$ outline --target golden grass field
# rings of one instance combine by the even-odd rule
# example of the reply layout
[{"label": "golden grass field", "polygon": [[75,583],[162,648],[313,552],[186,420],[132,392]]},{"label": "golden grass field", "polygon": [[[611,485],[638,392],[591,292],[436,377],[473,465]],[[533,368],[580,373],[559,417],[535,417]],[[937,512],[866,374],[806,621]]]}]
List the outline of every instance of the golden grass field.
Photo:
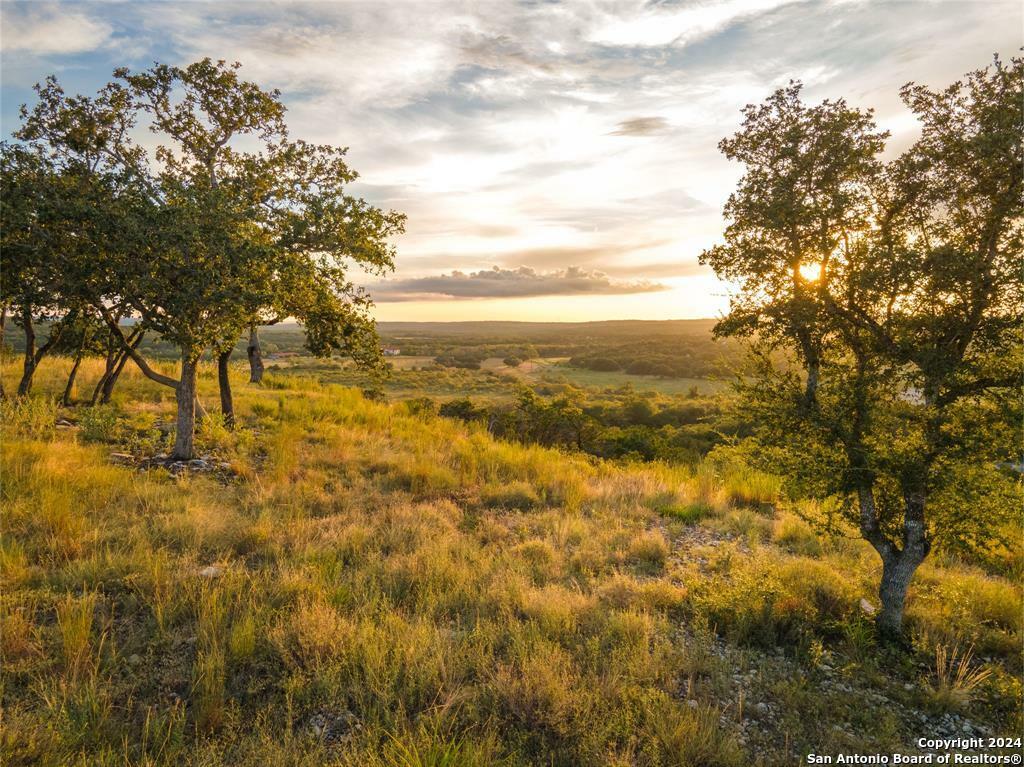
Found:
[{"label": "golden grass field", "polygon": [[[355,390],[274,374],[253,387],[241,366],[234,371],[239,430],[230,433],[212,417],[199,430],[200,452],[230,467],[175,476],[111,462],[112,451],[147,456],[165,449],[174,395],[128,370],[109,408],[55,407],[69,362],[44,361],[32,399],[3,405],[2,483],[2,749],[5,765],[757,765],[798,764],[806,752],[912,750],[915,738],[944,732],[1010,734],[1021,730],[1021,587],[1014,580],[936,555],[922,567],[907,604],[914,649],[903,654],[878,645],[860,600],[876,603],[877,556],[854,536],[822,540],[779,496],[779,481],[738,466],[707,463],[694,470],[657,464],[621,466],[543,448],[496,442],[480,428],[412,413],[406,405],[368,402]],[[209,410],[217,402],[214,370],[202,370],[201,393]],[[83,365],[82,387],[98,376],[98,362]],[[18,370],[10,362],[2,371],[9,392]]]}]

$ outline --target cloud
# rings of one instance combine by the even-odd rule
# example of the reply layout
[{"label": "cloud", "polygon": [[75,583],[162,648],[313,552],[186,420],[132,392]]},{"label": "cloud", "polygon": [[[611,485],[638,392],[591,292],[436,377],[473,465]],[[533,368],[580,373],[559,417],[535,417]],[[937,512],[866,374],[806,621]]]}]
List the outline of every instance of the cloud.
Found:
[{"label": "cloud", "polygon": [[94,50],[107,42],[113,31],[109,24],[63,6],[47,4],[25,5],[4,3],[3,8],[3,48],[7,51],[40,55],[55,54],[72,54]]},{"label": "cloud", "polygon": [[669,127],[668,121],[662,117],[653,116],[651,117],[641,117],[620,121],[616,130],[612,131],[609,135],[618,136],[644,136],[660,134],[668,131]]},{"label": "cloud", "polygon": [[[645,279],[673,285],[671,292],[616,295],[585,279],[593,299],[572,301],[605,316],[673,316],[680,311],[712,313],[725,306],[706,270],[693,266],[699,253],[722,237],[722,206],[743,170],[716,150],[717,141],[739,129],[742,105],[759,102],[794,76],[805,80],[807,101],[844,97],[859,108],[875,107],[879,124],[894,131],[891,152],[903,149],[917,130],[897,94],[908,79],[940,88],[1000,52],[1010,56],[1019,46],[1020,0],[867,2],[832,0],[594,0],[576,3],[433,0],[428,3],[326,2],[64,2],[0,2],[3,19],[3,126],[16,128],[18,104],[35,100],[29,86],[56,71],[68,92],[91,92],[108,81],[114,66],[149,67],[154,60],[181,65],[204,55],[243,62],[243,76],[282,93],[291,134],[297,138],[350,147],[348,159],[361,176],[351,193],[408,214],[407,233],[396,239],[398,272],[388,290],[425,275],[441,275],[441,288],[454,290],[455,269],[479,291],[487,281],[469,276],[496,265],[503,271],[534,268],[536,281],[554,285],[569,263],[602,276],[612,285]],[[382,304],[381,312],[444,315],[444,301]],[[556,294],[515,304],[525,312],[560,311]],[[488,312],[498,305],[452,300],[452,312]]]},{"label": "cloud", "polygon": [[716,2],[707,2],[645,8],[639,3],[621,13],[609,13],[602,23],[591,31],[588,39],[592,42],[615,46],[628,46],[650,47],[670,45],[684,45],[715,34],[748,17],[771,11],[794,0],[720,0]]},{"label": "cloud", "polygon": [[629,282],[613,281],[604,273],[575,267],[549,272],[538,272],[531,268],[503,269],[496,266],[491,269],[468,273],[457,271],[443,275],[385,281],[369,287],[370,294],[379,302],[394,302],[438,298],[515,298],[545,296],[594,295],[617,295],[666,291],[666,286],[646,281]]}]

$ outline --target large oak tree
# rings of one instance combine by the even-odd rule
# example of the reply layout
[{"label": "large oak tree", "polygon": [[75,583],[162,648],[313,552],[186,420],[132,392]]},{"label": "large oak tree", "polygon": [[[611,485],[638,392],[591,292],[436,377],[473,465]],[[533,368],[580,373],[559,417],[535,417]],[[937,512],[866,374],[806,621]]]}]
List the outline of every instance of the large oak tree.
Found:
[{"label": "large oak tree", "polygon": [[1024,61],[998,61],[939,92],[909,84],[901,94],[921,123],[921,137],[906,153],[885,165],[879,159],[885,135],[875,129],[871,115],[838,101],[809,107],[801,102],[798,84],[778,91],[764,105],[747,107],[742,131],[720,145],[727,156],[743,163],[746,172],[728,203],[725,243],[703,253],[702,261],[739,286],[728,316],[718,325],[718,334],[749,336],[760,353],[744,388],[761,425],[759,438],[778,469],[784,467],[797,491],[822,499],[856,526],[882,559],[879,626],[887,635],[901,632],[905,599],[914,573],[937,541],[952,547],[992,543],[1019,502],[1007,461],[1016,461],[1017,440],[1011,425],[1020,418],[1022,287],[1022,158],[1020,137],[1024,119]]}]

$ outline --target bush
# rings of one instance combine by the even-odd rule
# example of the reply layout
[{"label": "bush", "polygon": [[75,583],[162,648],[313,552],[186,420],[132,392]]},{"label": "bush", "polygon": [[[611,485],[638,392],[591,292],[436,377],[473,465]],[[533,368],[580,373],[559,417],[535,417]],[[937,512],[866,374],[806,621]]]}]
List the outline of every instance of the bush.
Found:
[{"label": "bush", "polygon": [[655,573],[663,570],[669,553],[669,547],[661,533],[650,531],[633,540],[630,544],[627,553],[627,561],[639,570],[650,573]]},{"label": "bush", "polygon": [[514,482],[510,484],[485,487],[481,493],[481,503],[488,508],[500,508],[524,512],[534,509],[540,505],[540,498],[532,485],[524,482]]},{"label": "bush", "polygon": [[798,517],[787,515],[778,521],[775,527],[775,539],[777,543],[791,553],[812,557],[819,557],[822,552],[821,542],[809,524]]},{"label": "bush", "polygon": [[79,422],[82,438],[91,442],[113,442],[117,441],[118,416],[112,406],[107,405],[85,408],[82,412]]},{"label": "bush", "polygon": [[9,435],[20,435],[38,438],[51,436],[55,427],[57,412],[57,404],[53,401],[37,397],[32,398],[0,400],[0,419],[3,423],[5,432]]},{"label": "bush", "polygon": [[711,506],[703,502],[696,502],[687,504],[666,506],[656,509],[660,514],[677,519],[688,525],[692,525],[708,517],[713,515],[714,511]]},{"label": "bush", "polygon": [[428,397],[421,397],[408,400],[403,403],[410,415],[428,417],[438,414],[438,405],[434,400]]}]

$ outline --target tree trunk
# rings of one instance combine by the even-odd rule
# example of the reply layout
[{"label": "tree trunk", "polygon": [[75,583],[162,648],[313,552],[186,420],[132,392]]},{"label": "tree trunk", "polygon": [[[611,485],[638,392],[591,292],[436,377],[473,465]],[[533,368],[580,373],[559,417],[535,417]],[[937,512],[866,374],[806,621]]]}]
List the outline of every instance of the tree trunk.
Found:
[{"label": "tree trunk", "polygon": [[[2,363],[6,357],[6,345],[5,336],[7,315],[6,314],[6,305],[0,311],[0,363]],[[2,379],[0,376],[0,400],[6,399],[6,394]]]},{"label": "tree trunk", "polygon": [[[102,391],[102,395],[100,400],[101,404],[109,403],[115,386],[130,356],[127,351],[122,351],[117,359],[116,365],[103,382]],[[144,335],[143,331],[133,331],[133,333],[129,338],[129,344],[133,350],[138,347]]]},{"label": "tree trunk", "polygon": [[264,372],[264,366],[262,358],[257,326],[251,324],[247,349],[247,354],[250,365],[250,383],[260,383]]},{"label": "tree trunk", "polygon": [[96,384],[89,405],[94,406],[100,401],[100,397],[109,378],[116,364],[118,357],[121,353],[119,350],[109,349],[106,355],[104,371],[100,378]]},{"label": "tree trunk", "polygon": [[[877,625],[883,638],[897,641],[903,639],[903,618],[906,596],[913,576],[930,551],[930,544],[924,523],[925,493],[918,491],[905,493],[905,505],[902,546],[898,546],[883,535],[877,525],[877,516],[869,523],[865,517],[865,494],[861,494],[862,519],[861,532],[881,556],[883,567],[879,591],[881,609],[877,617]],[[874,514],[873,497],[869,500]]]},{"label": "tree trunk", "polygon": [[22,318],[25,341],[23,372],[17,391],[19,397],[25,396],[30,392],[36,365],[36,338],[30,310],[24,309]]},{"label": "tree trunk", "polygon": [[71,318],[73,314],[68,315],[58,323],[52,323],[47,341],[37,349],[35,345],[36,338],[30,309],[26,307],[23,312],[24,329],[26,338],[23,375],[18,388],[18,396],[27,396],[31,389],[35,372],[42,359],[59,340]]},{"label": "tree trunk", "polygon": [[229,361],[234,348],[232,347],[218,354],[218,380],[219,384],[221,408],[224,424],[229,429],[233,429],[235,421],[231,388],[229,374]]},{"label": "tree trunk", "polygon": [[176,387],[177,414],[175,442],[171,458],[175,460],[191,460],[194,456],[194,445],[196,405],[197,361],[183,355],[182,361],[181,378]]},{"label": "tree trunk", "polygon": [[68,377],[66,386],[61,399],[62,405],[66,407],[71,406],[72,397],[75,381],[84,352],[84,348],[80,348],[74,360],[73,366]]},{"label": "tree trunk", "polygon": [[101,404],[106,404],[110,402],[115,385],[129,358],[128,352],[122,352],[116,360],[116,364],[104,381],[102,385],[100,401]]}]

